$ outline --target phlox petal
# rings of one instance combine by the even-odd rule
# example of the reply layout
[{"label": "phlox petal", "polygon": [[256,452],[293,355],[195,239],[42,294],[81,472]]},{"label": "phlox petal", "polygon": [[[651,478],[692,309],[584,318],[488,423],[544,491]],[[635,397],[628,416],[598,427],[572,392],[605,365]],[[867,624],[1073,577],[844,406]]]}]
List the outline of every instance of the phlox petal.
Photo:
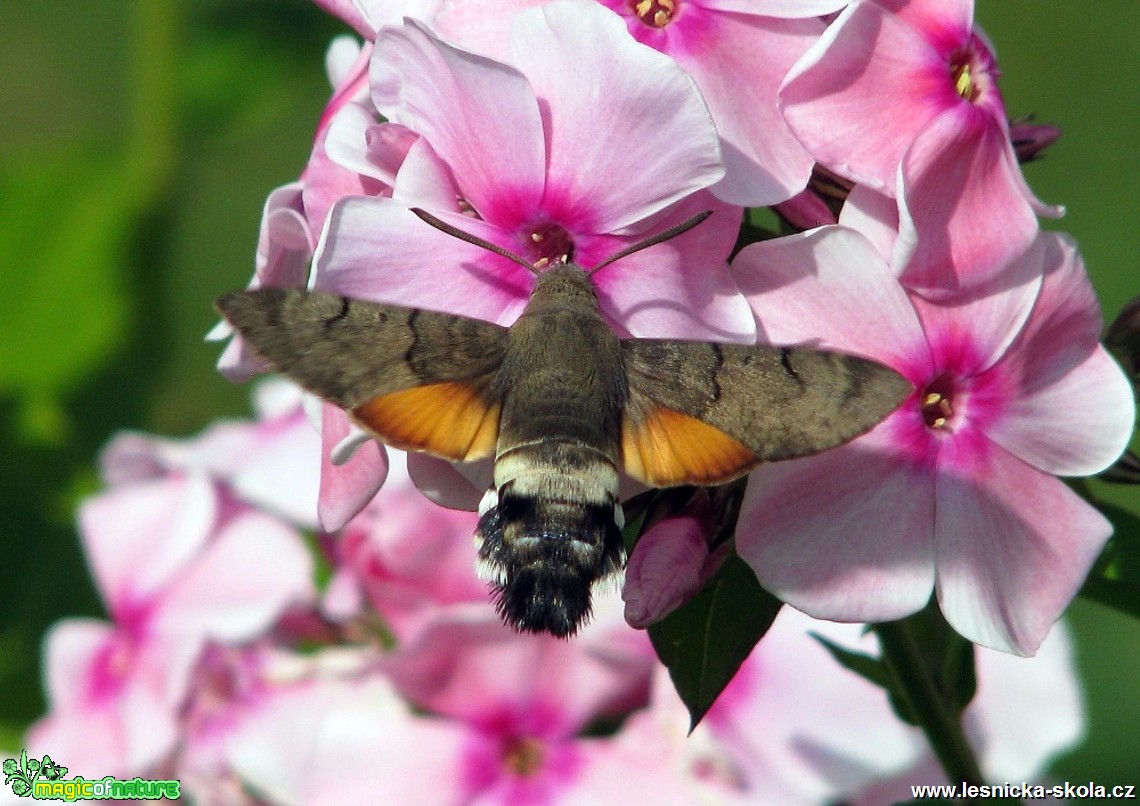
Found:
[{"label": "phlox petal", "polygon": [[452,613],[442,615],[387,659],[386,669],[402,694],[417,705],[443,715],[481,725],[493,719],[513,720],[528,734],[546,738],[570,737],[616,702],[627,702],[631,691],[645,685],[642,677],[629,675],[628,663],[613,663],[590,652],[587,642],[561,640],[548,635],[517,634],[484,607],[480,608],[454,608]]},{"label": "phlox petal", "polygon": [[429,144],[420,137],[409,149],[396,174],[391,196],[408,207],[419,207],[435,211],[455,211],[458,199],[463,195],[461,189],[456,186],[448,166],[436,154]]},{"label": "phlox petal", "polygon": [[884,260],[889,262],[898,233],[898,205],[894,198],[864,185],[856,185],[849,194],[840,212],[838,224],[856,230],[873,243]]},{"label": "phlox petal", "polygon": [[[542,103],[548,150],[548,178],[544,205],[548,211],[559,210],[564,220],[578,219],[584,231],[611,232],[635,223],[724,176],[716,128],[691,78],[669,57],[632,40],[619,17],[593,3],[557,2],[517,15],[512,33],[513,61],[527,77]],[[605,122],[605,135],[583,136],[598,129],[599,120]]]},{"label": "phlox petal", "polygon": [[[778,19],[761,16],[762,10],[751,7],[747,13],[706,14],[707,21],[669,51],[695,80],[713,113],[721,140],[726,176],[712,190],[726,202],[750,206],[764,206],[788,200],[806,186],[815,161],[789,128],[776,103],[777,92],[789,69],[821,35],[825,26],[817,19]],[[741,76],[748,76],[746,99],[742,94]]]},{"label": "phlox petal", "polygon": [[[393,185],[399,164],[383,158],[391,155],[392,149],[402,145],[404,153],[416,138],[414,134],[398,124],[378,124],[373,110],[363,104],[350,103],[339,110],[330,122],[325,137],[324,145],[328,158],[338,165],[359,176],[372,178],[389,186]],[[342,192],[332,195],[329,206],[338,198],[347,195],[365,195],[358,187],[357,192]],[[380,139],[375,151],[369,147],[369,140]]]},{"label": "phlox petal", "polygon": [[327,12],[337,17],[352,27],[363,37],[370,39],[375,36],[376,28],[368,21],[367,16],[362,6],[366,0],[313,0],[316,4]]},{"label": "phlox petal", "polygon": [[372,675],[361,680],[322,679],[282,688],[240,723],[226,747],[229,764],[244,781],[275,803],[322,806],[358,802],[381,793],[386,803],[447,804],[456,802],[451,782],[458,778],[457,762],[461,732],[445,723],[413,717],[383,680]]},{"label": "phlox petal", "polygon": [[888,193],[894,193],[896,170],[908,146],[922,129],[955,100],[942,57],[917,31],[871,1],[851,4],[792,69],[779,93],[781,106],[789,125],[816,160],[850,179]]},{"label": "phlox petal", "polygon": [[1133,429],[1136,405],[1131,385],[1118,366],[1103,348],[1096,346],[1082,363],[1045,388],[1010,401],[1002,418],[987,431],[993,440],[1032,465],[1048,473],[1079,476],[1095,474],[1109,466],[1126,448]]},{"label": "phlox petal", "polygon": [[455,464],[423,454],[409,454],[407,458],[408,473],[418,490],[431,501],[449,509],[475,512],[484,494],[493,483],[493,460],[485,460]]},{"label": "phlox petal", "polygon": [[[254,274],[249,287],[301,287],[307,277],[315,236],[310,229],[302,201],[305,184],[296,182],[275,189],[268,197],[263,210]],[[246,347],[242,338],[234,335],[234,331],[227,321],[223,320],[206,336],[208,341],[217,341],[234,336],[221,355],[217,365],[219,372],[230,381],[248,380],[253,374],[264,370],[265,364]]]},{"label": "phlox petal", "polygon": [[974,11],[974,0],[874,0],[891,14],[897,17],[916,29],[921,31],[927,40],[944,49],[959,41],[970,32],[973,23]]},{"label": "phlox petal", "polygon": [[388,27],[378,34],[372,68],[373,100],[378,110],[389,120],[406,125],[424,137],[450,168],[466,199],[485,219],[522,221],[543,197],[546,159],[543,125],[534,91],[524,76],[515,68],[442,43],[419,22],[407,20],[402,28]]},{"label": "phlox petal", "polygon": [[1021,655],[1032,655],[1078,589],[1113,529],[1106,519],[1058,480],[1031,467],[983,437],[961,434],[943,443],[936,491],[938,516],[935,527],[938,599],[947,621],[963,636],[981,645]]},{"label": "phlox petal", "polygon": [[[347,199],[336,206],[316,257],[316,288],[355,298],[422,308],[508,324],[520,314],[534,279],[526,269],[478,247],[459,240],[424,223],[400,203],[388,199]],[[471,233],[494,242],[504,240],[499,228],[477,219],[435,211],[437,216]]]},{"label": "phlox petal", "polygon": [[851,443],[812,457],[763,465],[750,478],[736,533],[737,553],[754,569],[761,584],[781,599],[815,618],[873,622],[897,619],[919,610],[928,601],[934,580],[933,560],[934,480],[928,471],[893,456],[902,413],[893,415],[872,432]]},{"label": "phlox petal", "polygon": [[141,774],[172,750],[178,735],[178,708],[186,693],[191,665],[202,644],[192,639],[168,641],[156,638],[138,640],[111,626],[88,620],[68,620],[55,624],[45,639],[45,671],[51,708],[47,716],[30,729],[27,744],[30,751],[49,753],[69,767],[72,775],[83,774],[93,777]]},{"label": "phlox petal", "polygon": [[[705,729],[735,762],[754,797],[753,803],[812,804],[840,802],[875,778],[903,771],[920,756],[925,745],[915,731],[898,720],[879,688],[838,665],[812,633],[858,652],[877,654],[876,639],[864,633],[862,625],[816,621],[786,607],[707,715]],[[874,733],[875,741],[867,742],[868,730]]]},{"label": "phlox petal", "polygon": [[373,498],[384,482],[388,468],[387,454],[384,448],[373,439],[358,447],[347,461],[338,465],[333,463],[330,454],[333,448],[350,433],[350,424],[344,411],[329,403],[321,402],[321,425],[322,445],[320,479],[318,498],[318,521],[326,531],[335,531],[343,527]]},{"label": "phlox petal", "polygon": [[914,294],[910,298],[922,321],[936,366],[950,369],[961,377],[978,374],[994,365],[1006,354],[1026,323],[1037,302],[1046,265],[1047,243],[1042,240],[1031,245],[1028,251],[1003,269],[1000,276],[955,295],[943,305]]},{"label": "phlox petal", "polygon": [[995,370],[1009,390],[1002,417],[986,427],[986,433],[1010,452],[1046,472],[1063,475],[1089,475],[1104,469],[1125,449],[1134,424],[1135,406],[1131,384],[1098,342],[1102,323],[1099,304],[1074,243],[1061,236],[1045,233],[1039,238],[1044,254],[1045,278],[1033,311],[1019,337]]},{"label": "phlox petal", "polygon": [[169,589],[154,617],[153,626],[159,632],[171,635],[188,636],[202,635],[224,641],[248,640],[265,631],[288,605],[302,603],[312,599],[312,561],[297,532],[276,519],[257,512],[248,512],[238,516],[221,530],[210,545]]},{"label": "phlox petal", "polygon": [[903,284],[930,294],[950,294],[991,279],[1028,248],[1039,228],[1035,214],[1026,197],[1027,189],[1005,127],[986,109],[961,103],[938,117],[918,135],[901,164],[898,194],[900,209],[900,232],[891,263],[902,268]]},{"label": "phlox petal", "polygon": [[930,360],[920,322],[908,298],[873,245],[854,230],[833,226],[750,245],[740,252],[732,263],[737,281],[755,313],[762,341],[779,344],[805,343],[878,359],[912,378],[929,372]]},{"label": "phlox petal", "polygon": [[826,15],[838,11],[848,4],[851,0],[700,0],[700,4],[703,8],[746,14],[788,18],[801,18]]},{"label": "phlox petal", "polygon": [[1064,622],[1058,622],[1051,630],[1032,660],[981,648],[977,650],[978,692],[966,715],[966,728],[980,750],[980,762],[990,780],[1034,780],[1050,760],[1060,752],[1077,744],[1084,734],[1084,718],[1081,688],[1076,674],[1073,641]]},{"label": "phlox petal", "polygon": [[622,595],[625,605],[625,619],[634,628],[643,628],[663,618],[698,591],[701,581],[700,572],[709,552],[704,526],[700,519],[692,517],[668,518],[656,524],[642,534],[627,564]]},{"label": "phlox petal", "polygon": [[80,530],[86,556],[107,609],[116,620],[132,621],[146,616],[142,610],[149,606],[206,545],[217,515],[216,495],[209,481],[200,474],[194,473],[184,477],[177,476],[125,486],[105,492],[84,502],[79,511]]},{"label": "phlox petal", "polygon": [[583,804],[652,803],[656,806],[690,806],[695,803],[727,803],[732,801],[706,800],[701,796],[707,795],[695,776],[687,774],[675,761],[671,748],[647,730],[640,735],[622,733],[610,740],[598,742],[581,742],[577,745],[578,763],[574,778],[572,792],[564,792],[558,802]]},{"label": "phlox petal", "polygon": [[[654,219],[649,234],[660,232],[704,210],[713,210],[713,215],[698,226],[673,239],[633,254],[602,269],[593,276],[603,314],[618,334],[647,338],[674,338],[749,343],[755,340],[755,322],[747,304],[723,259],[728,253],[739,229],[740,209],[716,200],[710,193],[701,191]],[[612,238],[606,238],[610,255],[628,244]],[[591,251],[598,254],[596,245]]]}]

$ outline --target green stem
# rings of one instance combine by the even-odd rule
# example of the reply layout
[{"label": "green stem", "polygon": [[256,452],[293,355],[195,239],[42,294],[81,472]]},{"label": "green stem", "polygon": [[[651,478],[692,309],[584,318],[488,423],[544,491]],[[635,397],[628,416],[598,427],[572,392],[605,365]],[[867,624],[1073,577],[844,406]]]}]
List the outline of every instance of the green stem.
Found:
[{"label": "green stem", "polygon": [[980,785],[984,783],[982,772],[962,729],[960,720],[956,711],[941,694],[923,659],[921,651],[905,620],[874,625],[873,629],[880,641],[884,661],[897,681],[899,689],[919,722],[941,766],[950,782]]}]

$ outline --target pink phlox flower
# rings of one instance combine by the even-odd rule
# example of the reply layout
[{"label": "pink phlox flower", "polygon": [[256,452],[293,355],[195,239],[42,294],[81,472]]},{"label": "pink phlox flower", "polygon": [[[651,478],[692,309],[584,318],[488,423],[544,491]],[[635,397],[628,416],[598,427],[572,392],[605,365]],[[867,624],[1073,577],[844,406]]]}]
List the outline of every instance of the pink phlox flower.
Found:
[{"label": "pink phlox flower", "polygon": [[904,290],[872,243],[851,229],[829,227],[746,247],[733,264],[767,339],[775,343],[807,342],[869,356],[895,368],[914,384],[916,392],[872,432],[844,446],[813,457],[762,466],[750,479],[737,532],[737,549],[767,589],[812,616],[844,621],[887,621],[920,610],[935,590],[946,620],[971,641],[1009,652],[1032,654],[1076,591],[1112,530],[1108,522],[1053,475],[1088,475],[1107,467],[1127,445],[1136,410],[1128,381],[1097,341],[1101,326],[1099,307],[1074,245],[1062,236],[1044,233],[988,287],[950,304],[935,304]]},{"label": "pink phlox flower", "polygon": [[[399,647],[384,659],[384,667],[400,693],[421,709],[451,720],[461,737],[457,800],[474,803],[557,803],[575,799],[585,803],[597,787],[629,787],[593,774],[589,769],[607,756],[578,734],[598,718],[618,716],[644,704],[653,662],[644,637],[626,645],[609,640],[610,621],[620,624],[617,608],[610,608],[571,643],[544,635],[521,635],[504,626],[493,613],[454,610],[452,616],[439,618],[409,644]],[[637,636],[622,625],[625,636]]]},{"label": "pink phlox flower", "polygon": [[426,499],[408,477],[404,452],[390,451],[391,466],[387,483],[365,509],[348,524],[337,538],[333,549],[335,572],[324,595],[323,610],[337,621],[359,617],[367,606],[382,618],[386,626],[400,642],[408,640],[425,620],[430,620],[443,607],[459,603],[482,603],[490,609],[487,587],[474,573],[475,553],[471,539],[479,517],[474,512],[449,510]]},{"label": "pink phlox flower", "polygon": [[382,675],[367,670],[337,674],[324,672],[270,686],[255,707],[248,709],[226,738],[224,752],[227,771],[265,801],[277,804],[303,806],[336,806],[377,801],[446,806],[458,802],[454,794],[461,737],[446,721],[414,715]]},{"label": "pink phlox flower", "polygon": [[[226,502],[202,473],[189,473],[124,484],[85,502],[80,511],[81,534],[87,559],[112,623],[76,619],[58,623],[45,639],[49,714],[32,728],[28,744],[67,757],[78,773],[99,775],[143,772],[170,752],[178,735],[179,708],[186,694],[192,667],[207,641],[242,642],[266,631],[288,605],[313,600],[310,558],[295,530],[274,518]],[[99,730],[100,741],[92,743],[88,729]]]},{"label": "pink phlox flower", "polygon": [[254,421],[221,421],[208,426],[201,434],[187,438],[171,438],[130,431],[116,435],[102,452],[100,465],[105,482],[115,486],[175,474],[202,473],[219,484],[227,497],[277,515],[306,528],[316,527],[317,517],[319,437],[303,410],[301,389],[281,379],[260,382],[254,390]]},{"label": "pink phlox flower", "polygon": [[[626,0],[598,0],[622,18],[632,38],[673,58],[695,81],[709,107],[719,134],[726,170],[725,177],[712,188],[714,195],[728,203],[746,206],[763,206],[782,202],[796,195],[807,183],[814,161],[790,130],[777,105],[777,91],[789,69],[823,33],[825,26],[819,17],[843,7],[845,0],[794,3],[778,0],[727,1],[723,0],[677,0],[633,2]],[[430,23],[448,40],[500,59],[507,56],[508,35],[515,15],[524,9],[542,5],[544,0],[460,0],[442,5]]]},{"label": "pink phlox flower", "polygon": [[903,3],[898,0],[858,0],[850,5],[792,70],[779,93],[786,120],[816,160],[837,173],[897,198],[901,228],[893,263],[907,267],[903,282],[928,294],[946,294],[987,281],[1027,250],[1039,229],[1035,214],[1058,216],[1063,211],[1041,204],[1027,187],[1014,152],[1007,116],[997,84],[998,71],[992,46],[973,24],[973,1]]},{"label": "pink phlox flower", "polygon": [[631,40],[613,15],[591,3],[557,3],[517,16],[511,66],[449,46],[414,20],[380,31],[372,64],[372,99],[384,117],[419,134],[395,177],[392,198],[350,198],[336,205],[316,258],[316,287],[359,298],[442,311],[510,324],[523,309],[535,278],[523,267],[431,228],[410,213],[408,206],[422,206],[450,223],[543,265],[569,255],[586,268],[632,243],[709,208],[713,218],[683,235],[612,264],[595,276],[603,313],[621,334],[749,340],[755,331],[723,262],[736,234],[740,211],[698,192],[724,175],[715,128],[693,83],[670,59]]}]

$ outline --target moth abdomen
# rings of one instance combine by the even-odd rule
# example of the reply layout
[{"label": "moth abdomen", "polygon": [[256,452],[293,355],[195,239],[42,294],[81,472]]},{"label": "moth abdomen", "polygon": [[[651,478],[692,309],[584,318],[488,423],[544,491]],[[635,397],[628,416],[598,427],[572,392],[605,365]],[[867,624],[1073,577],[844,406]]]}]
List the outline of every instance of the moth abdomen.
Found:
[{"label": "moth abdomen", "polygon": [[497,609],[506,622],[523,632],[547,632],[563,638],[572,635],[589,616],[591,607],[591,589],[596,581],[620,571],[624,561],[624,548],[613,505],[548,500],[505,492],[482,516],[476,530],[481,567],[491,576],[491,590]]}]

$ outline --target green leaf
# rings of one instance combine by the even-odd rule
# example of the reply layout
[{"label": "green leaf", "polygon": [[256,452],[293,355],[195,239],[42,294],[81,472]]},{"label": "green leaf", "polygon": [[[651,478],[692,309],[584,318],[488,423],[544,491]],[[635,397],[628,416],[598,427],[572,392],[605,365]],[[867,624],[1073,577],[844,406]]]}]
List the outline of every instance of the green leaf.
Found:
[{"label": "green leaf", "polygon": [[[809,634],[825,648],[840,665],[886,691],[893,696],[894,679],[890,670],[882,660],[869,654],[848,649],[815,632]],[[909,714],[904,720],[911,724],[918,724]],[[896,713],[900,709],[896,703]]]},{"label": "green leaf", "polygon": [[659,658],[668,669],[674,685],[690,714],[690,730],[696,726],[774,621],[782,603],[761,587],[750,567],[735,555],[731,555],[720,570],[692,600],[649,629],[649,635]]}]

